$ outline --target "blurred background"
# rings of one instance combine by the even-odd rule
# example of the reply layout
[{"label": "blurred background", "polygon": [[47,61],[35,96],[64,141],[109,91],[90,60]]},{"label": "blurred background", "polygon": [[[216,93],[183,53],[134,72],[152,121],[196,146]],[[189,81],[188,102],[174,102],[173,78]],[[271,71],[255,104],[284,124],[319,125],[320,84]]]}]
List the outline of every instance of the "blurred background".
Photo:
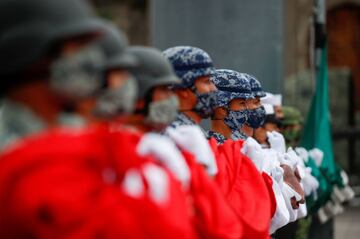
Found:
[{"label": "blurred background", "polygon": [[[127,33],[130,43],[134,45],[153,45],[162,50],[174,45],[189,45],[201,47],[212,56],[217,68],[228,68],[253,74],[261,81],[265,89],[270,92],[283,94],[283,104],[299,107],[305,118],[315,88],[314,65],[313,59],[314,31],[314,2],[309,0],[156,0],[92,0],[100,15],[113,21]],[[351,183],[357,196],[350,204],[352,209],[337,218],[335,229],[337,238],[359,238],[360,228],[351,224],[360,219],[360,148],[360,8],[360,0],[326,0],[326,26],[328,42],[329,88],[332,126],[335,160],[349,173]]]}]

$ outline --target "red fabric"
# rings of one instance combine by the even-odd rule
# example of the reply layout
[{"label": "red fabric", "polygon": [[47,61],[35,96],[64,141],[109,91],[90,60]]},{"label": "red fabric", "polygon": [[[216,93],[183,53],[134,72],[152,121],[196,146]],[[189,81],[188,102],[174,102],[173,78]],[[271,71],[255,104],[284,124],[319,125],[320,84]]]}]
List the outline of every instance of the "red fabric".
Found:
[{"label": "red fabric", "polygon": [[228,140],[222,145],[215,147],[214,143],[210,141],[210,144],[214,150],[218,166],[219,171],[216,177],[216,181],[226,197],[228,201],[242,221],[244,234],[243,238],[269,238],[269,228],[271,217],[271,203],[268,190],[263,178],[257,170],[253,163],[245,156],[241,154],[240,150],[243,143],[242,141],[234,141]]},{"label": "red fabric", "polygon": [[191,183],[189,191],[193,203],[195,224],[202,238],[242,238],[242,226],[238,217],[228,203],[216,184],[206,173],[202,165],[197,164],[192,155],[185,152],[183,152],[191,173]]},{"label": "red fabric", "polygon": [[262,172],[262,176],[267,187],[269,194],[271,206],[271,218],[273,217],[276,211],[276,207],[277,207],[275,195],[272,187],[273,185],[273,181],[271,177],[267,174],[264,172]]},{"label": "red fabric", "polygon": [[[106,127],[98,127],[71,133],[61,130],[57,130],[27,139],[16,148],[3,154],[0,158],[0,232],[1,238],[69,238],[73,239],[84,238],[195,238],[183,192],[179,185],[169,174],[170,184],[170,192],[169,201],[163,205],[159,205],[153,202],[146,193],[137,200],[124,194],[120,187],[124,174],[129,168],[141,170],[144,164],[154,164],[151,159],[139,157],[135,152],[135,146],[139,136],[129,133],[119,131],[110,133]],[[110,168],[115,174],[114,181],[109,183],[104,180],[103,173]]]}]

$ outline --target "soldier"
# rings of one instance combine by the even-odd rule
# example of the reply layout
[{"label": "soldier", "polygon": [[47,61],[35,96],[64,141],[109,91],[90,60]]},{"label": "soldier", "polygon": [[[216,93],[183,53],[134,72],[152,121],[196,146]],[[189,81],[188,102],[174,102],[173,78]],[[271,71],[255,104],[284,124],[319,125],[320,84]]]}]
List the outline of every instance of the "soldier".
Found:
[{"label": "soldier", "polygon": [[248,107],[253,104],[255,98],[251,91],[251,86],[248,81],[245,74],[242,74],[232,70],[221,69],[216,71],[212,78],[213,81],[218,89],[216,92],[216,101],[213,102],[214,112],[212,119],[212,129],[208,133],[211,138],[213,136],[217,139],[218,143],[223,143],[226,139],[239,140],[244,140],[248,137],[241,131],[246,127],[246,131],[250,134],[251,128],[245,125],[248,119]]},{"label": "soldier", "polygon": [[[216,129],[218,133],[229,131],[229,127],[226,127],[225,116],[226,118],[226,111],[220,111],[223,106],[227,107],[231,106],[236,98],[242,99],[244,103],[241,113],[242,117],[234,117],[235,121],[243,118],[242,123],[231,128],[231,132],[242,131],[248,119],[246,127],[253,130],[262,125],[264,118],[264,107],[257,107],[256,103],[260,101],[259,97],[264,95],[259,82],[254,77],[247,74],[242,74],[229,70],[218,70],[214,75],[212,79],[218,89],[216,99],[218,99],[217,106],[214,110],[215,114],[213,124],[218,125],[212,130]],[[301,196],[302,192],[300,185],[295,176],[293,170],[293,165],[283,160],[278,163],[277,153],[271,154],[262,150],[260,145],[250,137],[245,142],[242,150],[254,163],[260,172],[264,172],[273,177],[273,190],[275,194],[277,202],[277,210],[272,225],[271,231],[273,232],[278,228],[285,225],[289,220],[288,212],[285,211],[287,206],[289,212],[294,212],[299,206],[297,205],[303,201]],[[276,145],[276,148],[283,148],[283,152],[278,153],[285,154],[285,143],[280,147],[281,142],[278,142],[281,136],[270,134],[272,146]],[[253,98],[257,98],[257,101],[252,100],[252,106],[246,106],[249,100],[245,100],[244,92],[249,92]],[[296,192],[289,193],[283,189],[293,190],[291,188],[297,189]],[[224,114],[220,116],[216,114],[219,112]],[[296,201],[292,195],[297,195]],[[275,185],[284,185],[280,188]],[[283,179],[287,184],[281,183]],[[296,219],[295,214],[291,220]],[[282,170],[285,170],[284,177]],[[243,92],[243,96],[238,94]],[[279,192],[282,187],[283,192]],[[250,78],[252,82],[250,85]],[[251,132],[249,129],[247,132]],[[267,176],[263,174],[266,178]],[[285,202],[287,203],[285,207]]]},{"label": "soldier", "polygon": [[163,52],[164,56],[170,61],[177,76],[181,79],[181,83],[173,85],[173,89],[179,100],[179,113],[176,120],[172,123],[172,128],[180,125],[190,125],[199,124],[202,119],[209,118],[212,114],[211,102],[213,99],[216,88],[210,80],[210,76],[215,70],[212,60],[206,52],[199,48],[187,46],[178,46],[167,49]]},{"label": "soldier", "polygon": [[282,124],[282,134],[283,134],[286,141],[287,145],[294,147],[298,146],[299,141],[301,136],[301,131],[302,127],[303,119],[299,110],[293,107],[288,106],[284,106],[283,105],[282,110],[284,114],[284,117],[281,122]]},{"label": "soldier", "polygon": [[[269,198],[266,186],[260,175],[252,163],[241,155],[239,145],[233,147],[217,148],[212,144],[216,157],[217,163],[219,170],[214,179],[220,187],[228,201],[242,221],[244,226],[244,233],[245,237],[253,238],[268,237],[268,222],[270,215],[270,205]],[[210,117],[212,113],[212,102],[214,99],[214,92],[216,89],[210,80],[210,76],[214,71],[211,59],[207,54],[198,48],[186,47],[174,47],[165,51],[164,54],[169,59],[182,82],[174,87],[175,92],[178,96],[180,104],[180,113],[177,119],[172,125],[178,128],[182,125],[192,125],[200,123],[201,119]],[[262,206],[262,210],[252,210],[255,202],[253,198],[260,198],[265,201]],[[258,219],[257,228],[253,227],[252,221],[255,216]],[[200,91],[207,94],[200,94],[196,91]],[[245,178],[252,178],[251,182]],[[237,188],[242,188],[242,190],[237,190]],[[228,151],[235,150],[232,153]]]},{"label": "soldier", "polygon": [[[102,22],[93,17],[91,9],[81,1],[67,1],[62,2],[40,0],[34,1],[24,0],[26,1],[1,1],[1,11],[2,24],[1,28],[0,57],[1,94],[3,99],[0,126],[0,148],[13,141],[26,135],[54,126],[59,122],[59,118],[64,110],[72,106],[73,102],[92,94],[96,89],[99,83],[97,68],[102,64],[102,56],[100,50],[94,47],[85,47],[100,34]],[[83,65],[87,65],[88,73],[84,69]],[[56,14],[60,11],[64,14]]]},{"label": "soldier", "polygon": [[269,104],[273,106],[274,108],[276,117],[281,120],[282,119],[284,118],[284,114],[282,110],[282,95],[280,94],[274,94],[267,92],[266,91],[266,96],[261,99],[262,104]]},{"label": "soldier", "polygon": [[262,148],[269,148],[270,146],[268,139],[267,132],[274,132],[272,131],[280,132],[281,126],[281,121],[276,117],[274,109],[272,105],[267,104],[263,104],[266,114],[265,120],[262,126],[254,130],[254,138],[261,144]]},{"label": "soldier", "polygon": [[[240,238],[242,234],[241,223],[228,204],[217,186],[207,174],[203,166],[203,162],[197,157],[199,154],[190,154],[182,145],[183,135],[172,128],[169,134],[172,138],[158,134],[164,131],[177,116],[178,104],[177,97],[170,87],[175,84],[179,84],[180,80],[175,74],[168,60],[157,50],[153,48],[137,46],[139,47],[130,47],[129,52],[136,56],[139,61],[139,66],[132,69],[131,71],[137,80],[140,88],[135,111],[132,115],[128,117],[127,123],[130,127],[134,127],[142,136],[138,146],[139,151],[143,154],[150,154],[160,161],[164,165],[179,179],[190,199],[195,225],[201,237],[212,238]],[[210,149],[208,144],[204,139],[203,143],[197,141],[197,148],[206,147]],[[201,136],[202,131],[198,131]]]},{"label": "soldier", "polygon": [[266,115],[265,109],[263,105],[261,103],[261,99],[266,96],[265,92],[263,91],[260,83],[254,76],[244,73],[249,83],[251,88],[251,92],[252,92],[255,98],[250,100],[249,99],[247,114],[247,121],[242,129],[243,133],[244,131],[247,136],[249,136],[253,137],[254,133],[254,129],[255,130],[263,125]]},{"label": "soldier", "polygon": [[[73,1],[35,0],[5,0],[0,3],[2,23],[0,31],[1,92],[7,101],[15,102],[20,113],[5,121],[9,131],[1,135],[4,143],[13,145],[5,147],[0,156],[0,233],[2,238],[90,238],[94,237],[111,238],[123,237],[128,238],[194,238],[195,236],[187,211],[186,198],[179,184],[167,170],[155,163],[153,157],[138,155],[136,148],[138,140],[137,136],[123,130],[113,130],[111,123],[76,129],[58,128],[58,117],[65,109],[77,107],[80,101],[91,98],[96,102],[95,94],[102,96],[114,89],[118,92],[132,78],[115,76],[103,91],[104,79],[101,77],[103,66],[109,63],[98,44],[89,44],[102,35],[103,23],[93,16],[88,5],[80,0]],[[105,112],[112,112],[113,107],[98,107]],[[105,100],[107,104],[114,100]]]}]

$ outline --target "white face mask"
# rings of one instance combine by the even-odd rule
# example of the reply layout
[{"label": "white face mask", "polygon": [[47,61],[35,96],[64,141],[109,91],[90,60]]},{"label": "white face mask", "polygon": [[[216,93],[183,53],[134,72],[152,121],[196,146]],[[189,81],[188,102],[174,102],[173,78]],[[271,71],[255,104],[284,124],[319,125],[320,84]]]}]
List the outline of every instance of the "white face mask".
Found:
[{"label": "white face mask", "polygon": [[51,70],[50,85],[55,92],[66,99],[73,100],[81,99],[93,95],[98,90],[99,90],[102,84],[102,68],[105,62],[105,57],[100,48],[92,45],[83,49],[80,51],[68,56],[61,57],[52,63],[50,70]]},{"label": "white face mask", "polygon": [[121,86],[117,88],[113,88],[105,89],[100,92],[96,102],[96,105],[94,109],[94,114],[101,117],[111,117],[115,116],[119,114],[124,114],[131,113],[134,108],[137,96],[138,89],[137,84],[135,78],[130,74],[129,77]]},{"label": "white face mask", "polygon": [[153,125],[167,126],[168,125],[174,121],[178,113],[179,102],[176,96],[172,96],[164,100],[152,102],[149,105],[149,109],[148,114],[146,118],[146,122]]}]

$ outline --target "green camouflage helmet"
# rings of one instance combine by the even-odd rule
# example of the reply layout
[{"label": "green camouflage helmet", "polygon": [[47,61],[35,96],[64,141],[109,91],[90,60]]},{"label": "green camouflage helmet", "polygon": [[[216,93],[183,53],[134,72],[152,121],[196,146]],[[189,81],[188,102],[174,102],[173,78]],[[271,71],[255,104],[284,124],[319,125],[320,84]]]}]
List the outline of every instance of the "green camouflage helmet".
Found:
[{"label": "green camouflage helmet", "polygon": [[282,121],[283,126],[287,126],[291,125],[302,124],[303,122],[303,118],[300,112],[297,108],[290,106],[284,106],[283,105],[282,110],[284,114],[284,118]]}]

